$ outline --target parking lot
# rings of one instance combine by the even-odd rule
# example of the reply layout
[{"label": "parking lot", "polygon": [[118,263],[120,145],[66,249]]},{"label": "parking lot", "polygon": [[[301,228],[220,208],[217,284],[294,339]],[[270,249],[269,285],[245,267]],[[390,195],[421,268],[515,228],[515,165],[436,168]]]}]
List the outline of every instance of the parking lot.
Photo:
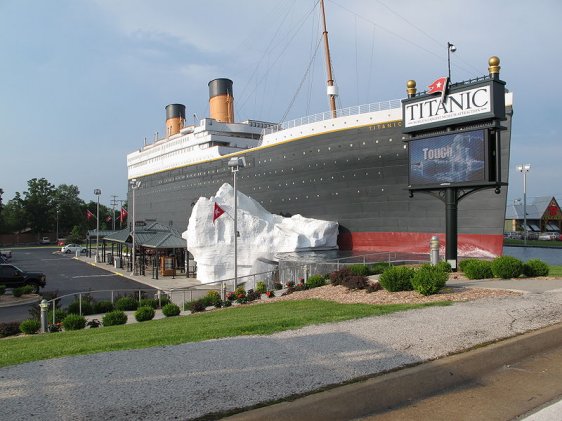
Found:
[{"label": "parking lot", "polygon": [[[59,296],[93,290],[146,289],[146,285],[134,281],[114,274],[72,258],[73,255],[59,253],[60,248],[48,247],[32,247],[30,248],[12,249],[12,257],[10,263],[25,271],[40,271],[46,275],[47,282],[45,288],[41,289],[40,293],[55,293]],[[20,321],[28,318],[28,312],[30,305],[23,306],[0,308],[0,322],[13,321]]]}]

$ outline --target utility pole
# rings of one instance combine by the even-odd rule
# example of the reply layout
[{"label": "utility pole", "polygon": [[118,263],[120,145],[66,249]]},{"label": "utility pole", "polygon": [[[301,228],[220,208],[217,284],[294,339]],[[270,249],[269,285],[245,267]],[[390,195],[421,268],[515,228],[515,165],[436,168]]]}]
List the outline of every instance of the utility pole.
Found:
[{"label": "utility pole", "polygon": [[115,195],[111,195],[112,201],[111,199],[112,211],[112,230],[115,231],[115,207],[117,203],[117,199],[116,201],[117,196]]}]

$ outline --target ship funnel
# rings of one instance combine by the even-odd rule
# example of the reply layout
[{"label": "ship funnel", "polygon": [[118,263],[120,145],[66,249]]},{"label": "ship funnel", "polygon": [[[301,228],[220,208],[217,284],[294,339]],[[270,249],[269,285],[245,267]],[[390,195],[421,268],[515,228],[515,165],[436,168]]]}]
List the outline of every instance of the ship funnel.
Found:
[{"label": "ship funnel", "polygon": [[169,137],[178,133],[184,127],[185,121],[185,113],[186,107],[182,104],[170,104],[165,107],[166,111],[166,136]]},{"label": "ship funnel", "polygon": [[232,86],[233,84],[232,80],[224,78],[213,79],[208,85],[209,87],[209,95],[210,117],[220,122],[230,123],[234,123],[234,102]]}]

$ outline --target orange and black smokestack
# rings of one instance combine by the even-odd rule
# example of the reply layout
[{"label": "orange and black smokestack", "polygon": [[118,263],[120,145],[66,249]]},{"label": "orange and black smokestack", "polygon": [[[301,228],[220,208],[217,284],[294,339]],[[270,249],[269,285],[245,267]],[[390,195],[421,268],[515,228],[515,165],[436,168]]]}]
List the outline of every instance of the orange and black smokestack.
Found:
[{"label": "orange and black smokestack", "polygon": [[234,101],[232,88],[233,84],[232,80],[224,78],[213,79],[208,85],[209,87],[209,95],[210,117],[220,122],[229,123],[234,123]]},{"label": "orange and black smokestack", "polygon": [[181,104],[170,104],[165,107],[166,111],[166,138],[179,133],[184,126],[185,122],[185,113],[186,109],[185,105]]}]

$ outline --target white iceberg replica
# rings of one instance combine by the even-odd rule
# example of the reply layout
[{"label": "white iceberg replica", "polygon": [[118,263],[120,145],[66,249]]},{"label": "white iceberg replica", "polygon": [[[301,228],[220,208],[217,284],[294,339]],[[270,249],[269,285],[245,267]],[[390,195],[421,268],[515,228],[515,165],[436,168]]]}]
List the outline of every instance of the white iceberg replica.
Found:
[{"label": "white iceberg replica", "polygon": [[[265,262],[274,260],[275,253],[307,250],[332,249],[337,248],[338,222],[312,219],[297,215],[288,218],[270,213],[254,200],[238,191],[238,230],[239,234],[237,250],[238,272],[239,277],[273,269],[271,265]],[[197,264],[197,277],[202,283],[234,278],[234,192],[231,186],[225,182],[220,188],[215,196],[210,198],[201,197],[194,206],[187,229],[181,236],[187,240],[187,247]],[[215,203],[225,212],[213,221]]]}]

